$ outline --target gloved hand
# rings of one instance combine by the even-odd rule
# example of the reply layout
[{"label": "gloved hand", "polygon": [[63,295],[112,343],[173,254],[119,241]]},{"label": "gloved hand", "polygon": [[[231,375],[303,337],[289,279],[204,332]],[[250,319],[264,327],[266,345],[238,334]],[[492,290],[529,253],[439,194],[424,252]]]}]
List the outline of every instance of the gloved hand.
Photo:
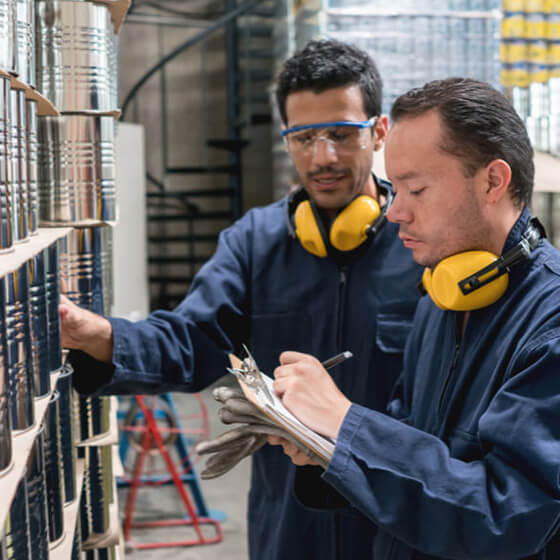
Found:
[{"label": "gloved hand", "polygon": [[206,461],[204,470],[200,473],[201,479],[213,479],[226,473],[244,458],[252,454],[266,444],[268,435],[278,436],[294,443],[298,448],[326,468],[326,463],[287,432],[278,426],[246,399],[241,390],[227,387],[219,387],[213,390],[213,397],[224,405],[219,411],[218,415],[223,423],[228,424],[242,423],[242,424],[222,434],[213,440],[199,443],[195,448],[195,452],[200,455],[211,454]]}]

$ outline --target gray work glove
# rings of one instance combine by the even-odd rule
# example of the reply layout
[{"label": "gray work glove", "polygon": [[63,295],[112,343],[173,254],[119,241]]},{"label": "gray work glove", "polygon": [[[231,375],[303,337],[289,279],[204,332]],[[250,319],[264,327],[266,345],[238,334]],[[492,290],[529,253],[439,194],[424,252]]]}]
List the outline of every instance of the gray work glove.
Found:
[{"label": "gray work glove", "polygon": [[218,412],[220,420],[225,424],[241,424],[210,441],[199,443],[194,450],[200,455],[209,454],[204,470],[200,473],[201,479],[210,479],[218,477],[229,471],[244,458],[252,454],[266,444],[268,435],[274,435],[292,442],[302,451],[319,463],[326,466],[321,459],[292,436],[273,422],[246,399],[241,390],[227,387],[219,387],[213,390],[213,397],[224,405]]}]

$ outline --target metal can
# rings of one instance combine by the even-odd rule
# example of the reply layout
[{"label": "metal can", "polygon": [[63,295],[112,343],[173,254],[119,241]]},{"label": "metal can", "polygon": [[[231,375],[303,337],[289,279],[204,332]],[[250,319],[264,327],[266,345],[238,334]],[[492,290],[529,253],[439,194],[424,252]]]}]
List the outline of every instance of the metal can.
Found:
[{"label": "metal can", "polygon": [[110,227],[94,227],[92,228],[77,228],[71,231],[62,244],[66,248],[60,254],[60,273],[67,287],[66,296],[76,304],[100,314],[106,314],[105,303],[107,299],[107,289],[103,286],[107,281],[107,268],[110,258],[108,254]]},{"label": "metal can", "polygon": [[5,311],[3,303],[4,293],[4,278],[0,278],[0,377],[0,475],[10,469],[13,464],[12,459],[12,445],[11,424],[9,404],[9,377],[6,358],[5,320],[4,313]]},{"label": "metal can", "polygon": [[37,16],[38,88],[60,111],[115,111],[111,69],[114,57],[113,52],[113,26],[107,6],[86,2],[62,0],[42,0],[37,2]]},{"label": "metal can", "polygon": [[36,86],[35,45],[35,31],[34,4],[33,0],[16,0],[16,30],[17,44],[16,67],[16,72],[20,79],[29,85]]},{"label": "metal can", "polygon": [[17,45],[15,21],[16,7],[15,0],[0,0],[0,68],[12,73],[16,73],[16,59]]},{"label": "metal can", "polygon": [[60,436],[64,482],[64,503],[71,503],[76,497],[76,453],[73,408],[74,410],[74,394],[72,386],[72,377],[73,371],[71,365],[67,363],[63,366],[57,382],[57,390],[59,393],[59,416]]},{"label": "metal can", "polygon": [[48,348],[47,285],[45,262],[45,254],[42,250],[28,261],[29,295],[31,350],[31,361],[34,384],[34,393],[36,399],[47,396],[51,389],[50,384],[50,374]]},{"label": "metal can", "polygon": [[25,473],[20,480],[6,520],[4,539],[6,557],[10,560],[22,559],[26,560],[30,557],[30,526],[27,484]]},{"label": "metal can", "polygon": [[59,225],[92,226],[116,220],[116,172],[114,148],[114,138],[115,120],[112,115],[94,115],[75,114],[58,117],[44,117],[39,120],[39,158],[40,164],[39,183],[40,217],[42,225]]},{"label": "metal can", "polygon": [[28,223],[29,235],[35,235],[38,233],[39,219],[38,181],[38,132],[37,109],[37,101],[32,99],[26,99],[26,129],[27,169]]},{"label": "metal can", "polygon": [[48,560],[48,511],[45,476],[44,431],[43,425],[41,426],[36,436],[27,462],[26,481],[28,493],[29,518],[30,522],[30,553],[29,558],[40,560]]},{"label": "metal can", "polygon": [[12,171],[11,167],[12,163],[11,136],[11,104],[10,81],[8,77],[0,76],[0,253],[11,251],[13,247],[12,199],[12,183],[11,179]]},{"label": "metal can", "polygon": [[26,117],[26,105],[25,90],[17,89],[10,89],[11,101],[10,107],[11,113],[10,123],[11,127],[11,158],[12,162],[11,171],[12,222],[15,243],[28,240],[29,231],[28,224],[29,215],[28,210],[27,158],[26,134],[27,130]]},{"label": "metal can", "polygon": [[63,486],[64,482],[61,441],[60,434],[62,427],[59,423],[60,418],[59,409],[59,391],[54,391],[51,396],[48,407],[44,424],[45,428],[45,468],[46,488],[47,492],[49,541],[54,544],[64,535],[64,517],[63,506],[64,496]]},{"label": "metal can", "polygon": [[60,241],[56,241],[44,250],[45,254],[46,274],[47,312],[48,334],[47,340],[48,346],[49,369],[52,374],[61,370],[62,364],[62,352],[60,334],[60,323],[58,309],[60,300],[59,269],[59,253]]},{"label": "metal can", "polygon": [[6,275],[4,282],[4,295],[6,338],[6,356],[10,388],[11,428],[15,431],[29,429],[34,423],[34,388],[31,364],[29,303],[28,298],[29,290],[27,265],[25,264],[15,271]]}]

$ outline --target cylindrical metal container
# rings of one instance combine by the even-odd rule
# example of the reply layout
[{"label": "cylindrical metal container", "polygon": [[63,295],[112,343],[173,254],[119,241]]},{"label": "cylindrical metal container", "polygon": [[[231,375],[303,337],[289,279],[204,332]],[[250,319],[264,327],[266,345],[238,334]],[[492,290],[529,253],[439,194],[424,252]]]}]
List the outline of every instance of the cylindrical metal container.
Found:
[{"label": "cylindrical metal container", "polygon": [[47,296],[47,282],[45,264],[45,252],[41,251],[28,261],[28,274],[30,289],[30,315],[31,337],[31,356],[34,386],[34,396],[38,398],[46,396],[50,391],[50,378],[48,337]]},{"label": "cylindrical metal container", "polygon": [[[110,445],[101,447],[86,447],[86,467],[81,507],[82,540],[86,540],[91,534],[103,534],[109,529],[109,505],[113,499],[111,482],[112,474],[110,459]],[[106,489],[110,487],[110,492]]]},{"label": "cylindrical metal container", "polygon": [[524,119],[529,115],[529,89],[515,86],[516,87],[511,88],[511,101],[515,109],[521,118]]},{"label": "cylindrical metal container", "polygon": [[6,347],[4,307],[3,303],[4,293],[4,285],[5,281],[3,277],[0,280],[0,475],[7,470],[13,465],[12,460],[11,422],[9,404],[9,377],[6,359]]},{"label": "cylindrical metal container", "polygon": [[11,183],[12,205],[12,218],[14,242],[20,242],[28,239],[28,190],[27,179],[26,114],[26,107],[25,90],[11,89],[11,117],[10,121],[11,127]]},{"label": "cylindrical metal container", "polygon": [[103,282],[102,286],[103,302],[103,311],[105,315],[110,315],[114,303],[113,280],[113,231],[111,226],[105,226],[102,235],[102,243],[101,260],[102,278]]},{"label": "cylindrical metal container", "polygon": [[535,117],[546,116],[549,112],[549,91],[548,84],[535,82],[530,84],[529,89],[529,115]]},{"label": "cylindrical metal container", "polygon": [[30,553],[30,524],[28,502],[28,492],[25,474],[20,480],[15,493],[6,522],[4,540],[6,553],[9,560],[21,559],[26,560],[31,558]]},{"label": "cylindrical metal container", "polygon": [[11,176],[12,172],[11,149],[11,105],[10,82],[9,78],[0,75],[0,253],[12,250],[13,244],[12,203],[12,189]]},{"label": "cylindrical metal container", "polygon": [[60,111],[110,111],[118,108],[112,105],[111,88],[111,64],[113,45],[113,26],[108,7],[87,2],[60,0],[42,0],[37,3],[37,28],[38,88]]},{"label": "cylindrical metal container", "polygon": [[4,282],[4,294],[6,337],[6,356],[10,390],[10,402],[12,431],[24,430],[34,425],[34,405],[33,400],[34,392],[31,362],[30,338],[28,269],[26,264],[15,271],[6,275]]},{"label": "cylindrical metal container", "polygon": [[16,72],[21,80],[27,84],[32,86],[36,86],[35,46],[35,31],[34,0],[16,0],[16,29],[17,43]]},{"label": "cylindrical metal container", "polygon": [[38,233],[39,216],[38,185],[38,131],[37,108],[37,100],[27,99],[26,104],[27,145],[27,174],[28,196],[28,224],[30,236]]},{"label": "cylindrical metal container", "polygon": [[119,74],[119,35],[115,33],[112,33],[112,50],[110,60],[110,78],[111,100],[111,106],[115,108],[119,107],[118,96]]},{"label": "cylindrical metal container", "polygon": [[10,72],[16,72],[16,32],[15,23],[16,7],[15,0],[0,0],[0,68]]},{"label": "cylindrical metal container", "polygon": [[560,113],[555,115],[551,115],[549,121],[549,145],[551,154],[557,157],[560,157]]},{"label": "cylindrical metal container", "polygon": [[30,558],[40,560],[48,560],[48,513],[45,473],[44,434],[44,429],[42,425],[38,432],[29,457],[27,462],[26,483],[27,481],[30,528]]},{"label": "cylindrical metal container", "polygon": [[58,541],[64,533],[63,490],[64,479],[63,474],[62,454],[60,433],[63,428],[59,423],[59,395],[58,391],[54,391],[49,402],[45,422],[45,471],[47,492],[49,539],[51,543]]},{"label": "cylindrical metal container", "polygon": [[45,250],[46,276],[47,308],[49,369],[51,373],[58,372],[62,366],[62,353],[60,335],[60,324],[58,310],[60,299],[59,272],[59,252],[60,242],[56,241]]},{"label": "cylindrical metal container", "polygon": [[93,549],[84,551],[84,560],[116,560],[116,553],[115,548],[113,545],[112,547]]},{"label": "cylindrical metal container", "polygon": [[60,256],[60,274],[66,285],[66,296],[75,303],[80,306],[100,314],[105,314],[104,301],[104,274],[103,269],[109,261],[108,253],[108,238],[110,232],[108,227],[95,227],[93,228],[81,228],[72,230],[61,245],[62,249]]},{"label": "cylindrical metal container", "polygon": [[81,560],[81,544],[82,538],[81,529],[80,516],[77,516],[73,539],[72,547],[71,556],[70,560]]},{"label": "cylindrical metal container", "polygon": [[74,428],[73,405],[72,368],[69,364],[65,364],[62,369],[57,381],[57,389],[60,395],[59,402],[59,419],[62,459],[64,482],[64,503],[71,503],[76,497],[76,453]]},{"label": "cylindrical metal container", "polygon": [[115,121],[112,115],[93,115],[73,114],[56,117],[45,117],[40,119],[39,128],[39,182],[40,220],[45,225],[62,225],[89,226],[116,220],[116,210],[114,138]]},{"label": "cylindrical metal container", "polygon": [[76,412],[79,424],[79,441],[84,441],[101,435],[107,433],[110,429],[110,401],[109,397],[88,397],[79,395],[77,401],[77,410]]}]

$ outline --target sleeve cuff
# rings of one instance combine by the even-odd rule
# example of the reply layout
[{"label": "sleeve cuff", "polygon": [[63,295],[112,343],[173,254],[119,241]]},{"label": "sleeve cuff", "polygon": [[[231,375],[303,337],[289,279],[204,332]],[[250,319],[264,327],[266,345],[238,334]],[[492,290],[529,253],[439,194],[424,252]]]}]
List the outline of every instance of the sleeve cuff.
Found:
[{"label": "sleeve cuff", "polygon": [[322,477],[325,481],[331,483],[331,479],[340,479],[346,470],[352,454],[351,451],[352,441],[369,409],[356,404],[352,404],[344,419],[338,435],[333,456],[327,468]]},{"label": "sleeve cuff", "polygon": [[90,395],[99,391],[105,385],[109,383],[112,379],[115,367],[111,364],[106,364],[97,360],[84,352],[77,350],[71,350],[67,358],[67,362],[71,364],[73,369],[72,381],[74,389],[79,393],[85,395]]}]

